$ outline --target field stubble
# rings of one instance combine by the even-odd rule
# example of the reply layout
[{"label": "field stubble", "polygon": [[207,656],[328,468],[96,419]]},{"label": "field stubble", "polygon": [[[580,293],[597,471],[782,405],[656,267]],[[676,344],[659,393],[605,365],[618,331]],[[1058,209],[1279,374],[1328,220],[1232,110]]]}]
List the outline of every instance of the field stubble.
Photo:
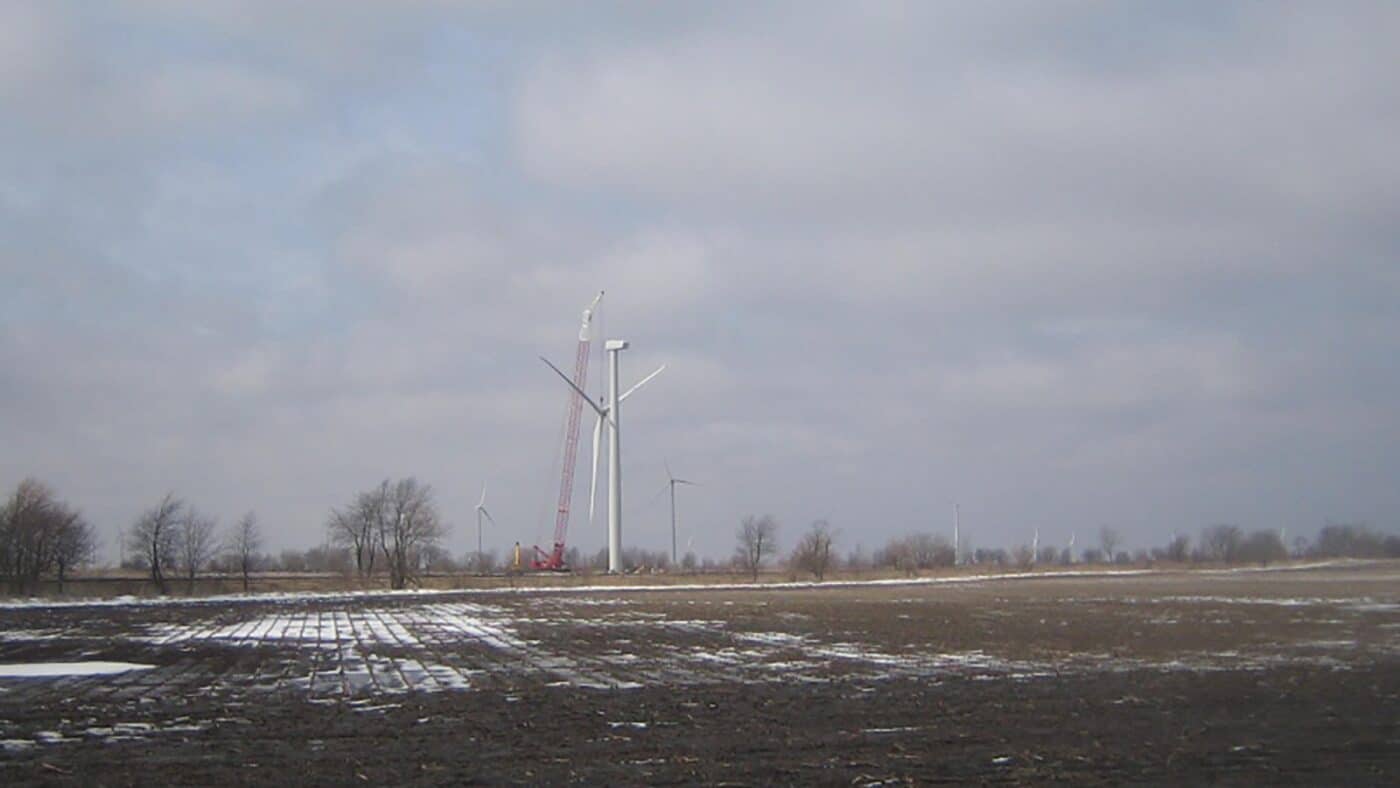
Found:
[{"label": "field stubble", "polygon": [[0,679],[0,781],[69,780],[114,782],[460,782],[471,777],[496,781],[714,782],[1093,781],[1386,782],[1400,767],[1395,707],[1400,688],[1400,566],[1374,564],[1273,573],[1182,573],[827,589],[455,594],[87,607],[0,608],[0,664],[87,660],[144,663],[151,669],[96,676]]}]

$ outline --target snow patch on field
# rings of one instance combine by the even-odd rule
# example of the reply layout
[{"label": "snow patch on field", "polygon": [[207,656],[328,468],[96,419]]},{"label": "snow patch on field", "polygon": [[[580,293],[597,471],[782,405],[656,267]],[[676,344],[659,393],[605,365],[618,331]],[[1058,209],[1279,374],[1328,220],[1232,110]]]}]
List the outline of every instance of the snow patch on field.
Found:
[{"label": "snow patch on field", "polygon": [[153,665],[122,662],[91,661],[79,662],[51,662],[8,664],[0,664],[0,677],[9,678],[88,676],[124,673],[130,671],[152,669]]},{"label": "snow patch on field", "polygon": [[813,670],[820,670],[824,676],[866,674],[872,677],[934,677],[953,674],[967,675],[1014,676],[1046,672],[1047,666],[1039,663],[999,659],[978,650],[948,653],[931,653],[915,649],[905,653],[895,654],[858,642],[824,642],[811,637],[782,632],[740,632],[732,634],[735,639],[757,647],[746,651],[697,652],[689,655],[690,659],[704,661],[725,661],[740,666],[782,672],[791,678],[814,677]]},{"label": "snow patch on field", "polygon": [[[541,671],[576,686],[607,688],[628,686],[630,682],[612,680],[604,673],[580,665],[573,657],[545,653],[518,634],[515,615],[500,607],[461,602],[442,602],[406,607],[283,612],[211,628],[197,624],[162,623],[150,625],[129,639],[161,647],[203,644],[242,647],[276,646],[318,652],[310,675],[277,677],[269,688],[285,687],[303,690],[312,695],[351,695],[471,689],[475,679],[490,671],[512,673]],[[464,651],[472,663],[463,665]]]},{"label": "snow patch on field", "polygon": [[[725,597],[628,597],[618,593],[680,590],[675,587],[596,587],[598,598],[579,588],[467,598],[442,593],[409,600],[371,595],[295,595],[303,604],[142,609],[114,618],[97,609],[18,617],[34,628],[7,632],[5,641],[61,641],[41,653],[51,659],[63,647],[76,659],[110,656],[143,659],[130,650],[160,652],[157,669],[104,679],[35,682],[18,679],[0,687],[10,702],[26,693],[61,691],[142,703],[198,691],[241,697],[286,690],[316,702],[336,702],[404,693],[494,689],[510,692],[519,684],[612,689],[721,683],[868,681],[890,678],[1008,680],[1096,671],[1233,669],[1292,662],[1333,665],[1339,657],[1355,661],[1394,646],[1387,620],[1400,607],[1388,593],[1343,598],[1194,596],[1128,598],[1069,596],[1062,603],[1142,603],[1135,613],[1143,623],[1232,625],[1268,614],[1265,604],[1297,609],[1274,615],[1306,623],[1352,624],[1385,627],[1386,637],[1348,645],[1339,639],[1356,633],[1336,629],[1306,632],[1310,642],[1240,643],[1240,652],[1171,652],[1171,659],[1133,659],[1134,648],[1092,653],[1046,644],[1009,656],[979,641],[938,642],[938,630],[929,630],[930,641],[908,642],[918,628],[866,631],[859,622],[790,611],[780,596],[755,595],[724,610]],[[828,584],[823,587],[983,582],[987,579],[1110,576],[1124,573],[1064,572]],[[1017,600],[1008,599],[976,608],[969,617],[997,627]],[[918,611],[905,605],[930,601],[892,593],[895,618]],[[98,640],[127,640],[124,652],[80,651]],[[815,586],[809,583],[734,587],[765,590]],[[34,651],[7,646],[16,662]],[[1039,627],[1055,627],[1059,616],[1039,619]],[[1079,585],[1099,596],[1102,584]],[[697,591],[723,590],[718,586],[695,585]]]},{"label": "snow patch on field", "polygon": [[26,641],[54,639],[61,635],[62,630],[52,629],[18,629],[0,632],[0,641]]}]

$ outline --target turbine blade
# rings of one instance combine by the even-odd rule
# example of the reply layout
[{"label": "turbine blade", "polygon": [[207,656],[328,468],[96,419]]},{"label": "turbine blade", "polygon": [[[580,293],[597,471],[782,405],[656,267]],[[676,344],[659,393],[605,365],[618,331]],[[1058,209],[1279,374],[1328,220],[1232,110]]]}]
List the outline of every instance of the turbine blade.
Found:
[{"label": "turbine blade", "polygon": [[591,525],[594,521],[600,448],[603,419],[601,414],[596,421],[593,433],[592,456],[592,471],[590,485],[589,510],[589,521]]},{"label": "turbine blade", "polygon": [[663,464],[665,468],[668,479],[672,479],[674,478],[670,468],[669,467],[669,463],[667,459],[663,458]]},{"label": "turbine blade", "polygon": [[671,480],[677,484],[681,484],[695,486],[700,486],[698,482],[691,481],[684,479],[676,478]]},{"label": "turbine blade", "polygon": [[591,398],[576,385],[574,384],[572,380],[554,365],[542,356],[538,357],[552,370],[572,389],[596,412],[602,417],[606,414],[599,406],[592,402]]},{"label": "turbine blade", "polygon": [[481,510],[481,512],[485,517],[488,522],[493,526],[497,526],[497,523],[487,510],[483,507]]},{"label": "turbine blade", "polygon": [[666,369],[666,365],[664,364],[649,375],[644,378],[630,388],[619,397],[619,402],[623,401],[634,392]]},{"label": "turbine blade", "polygon": [[478,508],[483,507],[486,499],[486,485],[487,484],[483,483],[480,499],[478,504]]},{"label": "turbine blade", "polygon": [[671,487],[671,483],[666,481],[647,502],[643,509],[647,509],[664,495]]}]

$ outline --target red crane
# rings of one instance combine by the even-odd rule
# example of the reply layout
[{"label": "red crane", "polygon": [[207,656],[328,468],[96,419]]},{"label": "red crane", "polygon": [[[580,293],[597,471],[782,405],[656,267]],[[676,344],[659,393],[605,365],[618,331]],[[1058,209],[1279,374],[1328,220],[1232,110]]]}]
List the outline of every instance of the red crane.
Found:
[{"label": "red crane", "polygon": [[591,345],[591,323],[594,312],[603,295],[601,291],[583,312],[576,354],[576,361],[572,379],[575,390],[570,390],[567,403],[562,474],[556,517],[553,546],[551,551],[547,552],[538,546],[533,547],[537,556],[531,561],[531,569],[550,571],[564,571],[568,569],[564,557],[572,496],[581,416],[584,403],[581,391],[585,391],[588,363]]}]

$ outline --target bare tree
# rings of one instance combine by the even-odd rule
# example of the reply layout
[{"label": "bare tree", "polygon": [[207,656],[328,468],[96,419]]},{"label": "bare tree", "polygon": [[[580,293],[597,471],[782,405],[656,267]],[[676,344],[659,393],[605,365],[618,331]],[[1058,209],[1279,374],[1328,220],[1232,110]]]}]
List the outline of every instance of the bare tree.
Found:
[{"label": "bare tree", "polygon": [[1315,555],[1326,557],[1338,557],[1342,556],[1363,558],[1388,556],[1395,557],[1398,539],[1394,536],[1388,537],[1364,523],[1328,523],[1319,531],[1313,551]]},{"label": "bare tree", "polygon": [[791,561],[794,567],[812,573],[817,581],[821,582],[832,563],[832,554],[831,550],[835,534],[826,520],[819,520],[812,523],[810,530],[802,537],[794,551]]},{"label": "bare tree", "polygon": [[953,566],[955,561],[955,553],[951,542],[942,534],[917,533],[909,537],[913,559],[919,569]]},{"label": "bare tree", "polygon": [[1190,538],[1182,534],[1176,534],[1168,544],[1164,552],[1166,560],[1180,563],[1188,560],[1190,553]]},{"label": "bare tree", "polygon": [[776,549],[776,536],[778,525],[775,519],[770,515],[755,518],[751,515],[745,517],[737,533],[738,542],[735,558],[736,564],[743,570],[750,573],[753,581],[757,581],[758,573],[763,563]]},{"label": "bare tree", "polygon": [[356,569],[362,579],[366,579],[373,575],[376,556],[379,550],[380,535],[384,527],[385,511],[390,495],[390,482],[386,479],[374,489],[360,493],[350,505],[343,509],[332,509],[327,525],[332,542],[349,548],[354,558]]},{"label": "bare tree", "polygon": [[1259,530],[1253,532],[1243,539],[1238,550],[1238,556],[1240,560],[1251,562],[1257,562],[1262,566],[1267,566],[1270,562],[1288,559],[1288,551],[1280,534],[1272,530]]},{"label": "bare tree", "polygon": [[884,548],[877,550],[874,554],[872,562],[876,567],[890,567],[901,571],[907,576],[911,577],[916,576],[919,568],[913,539],[906,537],[891,540]]},{"label": "bare tree", "polygon": [[58,500],[53,490],[43,483],[32,478],[21,481],[15,491],[0,509],[0,575],[12,591],[19,593],[37,593],[40,579],[44,574],[57,571],[61,589],[68,570],[90,559],[93,551],[93,536],[91,528],[83,519],[80,513]]},{"label": "bare tree", "polygon": [[1203,530],[1201,538],[1201,546],[1206,558],[1210,560],[1222,561],[1226,563],[1234,563],[1237,559],[1241,543],[1243,539],[1243,534],[1239,526],[1228,524],[1215,524]]},{"label": "bare tree", "polygon": [[309,570],[306,552],[293,548],[285,548],[280,553],[277,560],[278,568],[285,572],[303,573]]},{"label": "bare tree", "polygon": [[350,575],[354,569],[350,551],[342,546],[326,544],[309,548],[303,553],[305,566],[308,571]]},{"label": "bare tree", "polygon": [[443,534],[443,528],[435,505],[431,486],[419,483],[414,477],[407,477],[392,485],[383,512],[379,534],[379,543],[388,563],[392,589],[402,589],[417,576],[416,556],[428,548],[437,546]]},{"label": "bare tree", "polygon": [[[466,561],[472,566],[474,572],[484,575],[495,573],[499,568],[499,557],[496,551],[492,549],[481,552],[474,551],[468,554]],[[578,569],[586,568],[587,563],[581,556],[575,547],[569,549],[575,552],[576,561],[572,561],[567,564]]]},{"label": "bare tree", "polygon": [[192,507],[188,507],[183,518],[178,523],[177,551],[180,567],[185,573],[188,584],[188,593],[193,594],[198,573],[207,567],[217,553],[216,522],[213,518],[204,516]]},{"label": "bare tree", "polygon": [[456,561],[447,550],[436,544],[428,544],[414,551],[414,554],[410,556],[410,563],[425,575],[434,573],[445,574],[452,574],[460,570]]},{"label": "bare tree", "polygon": [[1116,553],[1116,549],[1122,542],[1121,535],[1117,530],[1105,525],[1099,530],[1099,541],[1106,561],[1112,561]]},{"label": "bare tree", "polygon": [[250,585],[250,575],[258,556],[258,552],[262,547],[262,535],[254,511],[249,511],[233,525],[226,539],[225,550],[229,554],[230,562],[240,571],[244,593],[248,592]]},{"label": "bare tree", "polygon": [[895,538],[873,554],[872,563],[878,567],[891,567],[902,571],[908,576],[915,576],[919,570],[954,565],[955,555],[951,542],[941,534],[917,533],[911,535]]},{"label": "bare tree", "polygon": [[1017,566],[1023,569],[1028,569],[1034,564],[1035,553],[1032,547],[1026,544],[1020,544],[1013,548],[1011,555],[1014,562]]},{"label": "bare tree", "polygon": [[847,555],[843,563],[848,570],[862,571],[870,568],[872,563],[862,544],[857,544]]},{"label": "bare tree", "polygon": [[129,549],[138,555],[146,565],[152,580],[161,595],[169,592],[165,573],[176,565],[179,540],[178,528],[185,504],[172,493],[167,493],[157,505],[143,513],[133,525],[127,539]]},{"label": "bare tree", "polygon": [[54,567],[58,582],[60,594],[62,593],[69,573],[73,569],[90,563],[95,559],[97,543],[95,532],[90,524],[76,511],[67,511],[62,514],[62,522],[54,552]]}]

